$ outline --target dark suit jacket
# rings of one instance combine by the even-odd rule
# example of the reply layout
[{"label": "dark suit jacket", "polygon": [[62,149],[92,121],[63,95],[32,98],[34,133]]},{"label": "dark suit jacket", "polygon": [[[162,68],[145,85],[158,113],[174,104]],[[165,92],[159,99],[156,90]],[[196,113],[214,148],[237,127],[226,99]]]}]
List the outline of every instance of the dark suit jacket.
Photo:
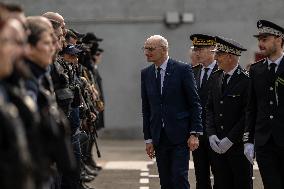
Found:
[{"label": "dark suit jacket", "polygon": [[226,137],[235,144],[242,142],[242,138],[244,130],[245,124],[245,109],[247,102],[247,98],[248,84],[249,78],[245,71],[239,66],[231,77],[229,81],[227,89],[222,93],[222,89],[223,71],[221,70],[216,71],[212,76],[211,87],[209,91],[208,101],[206,107],[206,129],[208,136],[217,135],[219,139]]},{"label": "dark suit jacket", "polygon": [[[202,68],[202,65],[200,64],[198,65],[197,65],[192,68],[193,70],[194,75],[196,82],[198,90],[198,93],[201,101],[202,111],[202,120],[203,126],[205,125],[206,116],[205,107],[207,102],[208,96],[208,92],[210,84],[211,79],[214,72],[218,69],[218,65],[216,64],[213,69],[211,73],[205,86],[201,89],[200,86],[200,80]],[[206,129],[203,127],[204,131],[204,133]]]},{"label": "dark suit jacket", "polygon": [[143,124],[144,140],[151,139],[156,146],[159,142],[160,134],[162,126],[161,121],[162,119],[165,131],[172,144],[178,144],[186,142],[190,132],[194,131],[198,132],[202,132],[201,117],[201,108],[193,75],[192,70],[190,65],[179,62],[172,59],[169,59],[164,80],[162,96],[159,92],[157,88],[155,68],[154,64],[146,68],[141,71],[141,90],[142,102]]},{"label": "dark suit jacket", "polygon": [[276,82],[272,83],[269,82],[268,77],[269,72],[268,69],[268,64],[266,58],[252,65],[250,69],[249,102],[246,114],[246,128],[244,138],[244,142],[254,143],[254,138],[256,146],[261,146],[265,144],[272,134],[275,143],[281,146],[284,146],[284,83],[279,81],[284,80],[284,58],[283,58],[277,70],[276,75]]}]

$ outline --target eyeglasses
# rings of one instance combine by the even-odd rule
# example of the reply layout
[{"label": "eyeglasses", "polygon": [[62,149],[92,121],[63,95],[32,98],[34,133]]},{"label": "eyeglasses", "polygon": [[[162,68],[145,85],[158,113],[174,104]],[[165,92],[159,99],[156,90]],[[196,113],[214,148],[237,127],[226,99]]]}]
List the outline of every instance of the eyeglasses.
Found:
[{"label": "eyeglasses", "polygon": [[157,47],[142,47],[142,51],[145,51],[143,52],[147,51],[152,52],[156,50],[157,49],[159,48]]}]

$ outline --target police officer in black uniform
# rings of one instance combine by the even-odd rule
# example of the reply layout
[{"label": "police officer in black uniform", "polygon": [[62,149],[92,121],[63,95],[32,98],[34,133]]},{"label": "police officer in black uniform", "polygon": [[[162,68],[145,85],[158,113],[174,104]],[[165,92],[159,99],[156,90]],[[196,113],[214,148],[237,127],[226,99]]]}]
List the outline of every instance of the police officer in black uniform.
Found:
[{"label": "police officer in black uniform", "polygon": [[245,124],[245,109],[247,102],[248,81],[249,79],[247,73],[239,66],[239,56],[241,56],[242,51],[247,51],[242,46],[233,40],[220,37],[216,37],[217,45],[216,53],[215,57],[218,62],[219,70],[213,73],[210,85],[208,100],[206,108],[206,130],[209,137],[210,145],[212,149],[212,165],[215,171],[214,178],[214,183],[216,183],[219,189],[252,189],[251,168],[250,164],[243,153],[243,145],[242,140]]},{"label": "police officer in black uniform", "polygon": [[254,153],[254,142],[255,144],[256,158],[265,189],[284,189],[284,103],[284,60],[283,51],[284,29],[281,27],[269,21],[263,20],[259,20],[257,23],[259,34],[254,36],[258,39],[258,44],[261,54],[266,57],[268,57],[252,65],[250,71],[249,103],[248,105],[246,117],[246,129],[244,134],[245,150],[244,152],[248,159],[252,162]]},{"label": "police officer in black uniform", "polygon": [[[214,50],[216,43],[215,38],[216,37],[202,34],[194,34],[190,36],[193,45],[192,50],[196,55],[196,60],[199,64],[193,67],[193,71],[197,85],[199,95],[201,100],[202,108],[202,117],[203,125],[205,125],[205,106],[207,101],[209,84],[208,81],[211,77],[212,73],[216,71],[218,67],[216,60],[214,60],[214,55],[215,53],[211,51]],[[210,147],[207,136],[205,127],[203,127],[203,135],[199,137],[199,148],[192,152],[195,169],[196,181],[196,189],[212,189],[210,177]]]}]

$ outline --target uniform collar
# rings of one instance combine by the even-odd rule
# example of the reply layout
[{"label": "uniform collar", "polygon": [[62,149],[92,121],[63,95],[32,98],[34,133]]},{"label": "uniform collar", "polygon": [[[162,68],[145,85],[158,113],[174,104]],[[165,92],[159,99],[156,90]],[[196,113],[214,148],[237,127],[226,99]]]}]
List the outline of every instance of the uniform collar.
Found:
[{"label": "uniform collar", "polygon": [[224,73],[229,75],[232,76],[237,69],[239,65],[237,64],[232,70],[227,73],[224,72]]},{"label": "uniform collar", "polygon": [[268,65],[272,64],[270,63],[275,63],[278,67],[284,55],[282,52],[282,54],[277,60],[273,62],[268,58],[267,59]]},{"label": "uniform collar", "polygon": [[211,64],[206,67],[202,66],[202,70],[206,69],[204,68],[210,68],[208,69],[213,70],[216,64],[216,60],[214,60]]}]

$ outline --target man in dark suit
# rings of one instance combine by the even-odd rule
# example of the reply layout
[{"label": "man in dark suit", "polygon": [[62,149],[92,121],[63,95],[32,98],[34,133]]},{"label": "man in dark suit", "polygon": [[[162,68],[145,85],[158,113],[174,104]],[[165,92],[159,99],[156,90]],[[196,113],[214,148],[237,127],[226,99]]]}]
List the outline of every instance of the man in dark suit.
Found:
[{"label": "man in dark suit", "polygon": [[142,105],[144,138],[146,143],[146,152],[150,158],[156,157],[160,180],[161,189],[189,189],[188,175],[189,159],[189,149],[193,150],[197,149],[199,144],[198,135],[202,134],[201,115],[201,108],[193,75],[192,70],[190,65],[179,62],[168,57],[168,43],[166,39],[159,35],[154,35],[147,39],[144,45],[143,49],[148,62],[154,63],[141,71],[141,83]]},{"label": "man in dark suit", "polygon": [[218,62],[219,71],[214,72],[211,79],[207,105],[206,106],[206,131],[209,137],[209,142],[212,149],[212,166],[215,171],[214,174],[214,181],[219,189],[252,189],[251,166],[249,162],[243,154],[244,147],[243,146],[242,140],[245,124],[245,109],[247,102],[248,81],[249,79],[247,73],[239,66],[239,57],[242,51],[247,51],[242,46],[233,40],[220,37],[216,37],[217,47],[215,57]]},{"label": "man in dark suit", "polygon": [[[205,106],[207,101],[208,93],[208,81],[211,77],[212,73],[216,71],[218,68],[217,62],[214,58],[215,53],[211,51],[215,49],[216,40],[215,42],[215,37],[207,35],[201,34],[194,34],[189,37],[192,41],[193,47],[192,45],[192,50],[195,54],[196,60],[199,64],[193,67],[193,71],[197,85],[198,91],[199,96],[201,100],[202,110],[202,124],[205,125]],[[196,182],[196,189],[212,189],[210,177],[210,147],[207,136],[206,131],[204,126],[203,131],[203,135],[199,137],[199,148],[192,152],[195,170]]]},{"label": "man in dark suit", "polygon": [[253,64],[250,69],[249,100],[246,117],[246,129],[244,135],[245,148],[244,152],[248,159],[253,163],[254,151],[254,142],[255,144],[256,158],[265,189],[284,189],[284,105],[284,61],[283,50],[284,28],[265,20],[258,20],[257,25],[260,34],[254,36],[258,38],[258,44],[261,54],[267,58]]}]

